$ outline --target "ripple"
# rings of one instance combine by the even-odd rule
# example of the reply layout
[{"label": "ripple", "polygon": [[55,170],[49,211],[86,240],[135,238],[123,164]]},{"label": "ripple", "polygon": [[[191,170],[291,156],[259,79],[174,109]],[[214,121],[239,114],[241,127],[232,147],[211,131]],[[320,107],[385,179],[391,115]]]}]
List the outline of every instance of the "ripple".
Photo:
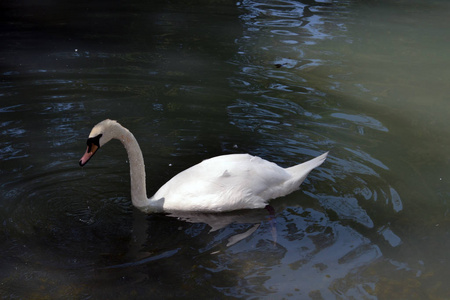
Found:
[{"label": "ripple", "polygon": [[[340,219],[348,219],[352,220],[369,228],[373,228],[374,224],[372,220],[364,209],[360,207],[356,198],[349,196],[324,196],[321,200],[322,205],[336,212]],[[304,192],[313,197],[316,196],[308,192]]]},{"label": "ripple", "polygon": [[377,130],[385,132],[388,132],[388,129],[384,126],[383,126],[381,122],[371,117],[366,116],[362,115],[353,115],[345,113],[332,113],[331,116],[337,118],[346,120],[350,121],[355,124],[360,125]]},{"label": "ripple", "polygon": [[285,68],[283,67],[290,68],[294,68],[298,63],[298,61],[293,59],[285,58],[281,58],[274,61],[274,65],[279,66]]},{"label": "ripple", "polygon": [[290,45],[294,45],[299,43],[298,41],[294,40],[281,40],[282,43]]},{"label": "ripple", "polygon": [[374,158],[370,155],[360,150],[348,149],[350,148],[343,148],[346,150],[354,154],[358,157],[369,163],[373,164],[377,166],[386,170],[389,170],[389,168],[380,161]]},{"label": "ripple", "polygon": [[393,205],[393,209],[397,212],[401,211],[403,208],[403,206],[401,198],[397,191],[394,188],[390,187],[391,200]]},{"label": "ripple", "polygon": [[298,18],[303,16],[304,10],[305,5],[299,2],[293,1],[268,1],[266,2],[250,1],[245,2],[245,7],[249,8],[252,13],[251,15],[254,17],[261,14],[267,16],[273,16],[287,18],[285,17],[292,18]]},{"label": "ripple", "polygon": [[282,27],[291,28],[300,27],[302,24],[302,22],[297,20],[286,19],[283,19],[279,20],[269,20],[257,21],[253,22],[253,25],[261,27],[270,27],[268,28],[275,27]]},{"label": "ripple", "polygon": [[299,34],[288,30],[271,30],[271,32],[278,35],[287,36],[296,36]]},{"label": "ripple", "polygon": [[390,228],[384,226],[377,231],[383,236],[385,240],[389,242],[389,243],[392,247],[396,247],[400,245],[402,242],[400,237],[393,232]]},{"label": "ripple", "polygon": [[4,161],[19,159],[28,157],[29,156],[26,152],[25,154],[25,149],[29,147],[29,143],[6,143],[8,144],[2,143],[4,144],[0,144],[0,159]]}]

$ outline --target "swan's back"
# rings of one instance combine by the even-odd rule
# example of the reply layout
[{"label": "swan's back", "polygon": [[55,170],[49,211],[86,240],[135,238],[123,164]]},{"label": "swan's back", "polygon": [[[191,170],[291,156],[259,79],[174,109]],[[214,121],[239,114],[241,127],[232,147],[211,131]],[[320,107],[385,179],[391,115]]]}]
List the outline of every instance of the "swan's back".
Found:
[{"label": "swan's back", "polygon": [[286,195],[299,187],[301,183],[310,171],[322,163],[326,156],[312,164],[311,163],[302,168],[301,165],[286,169],[280,167],[274,163],[246,154],[232,154],[215,157],[204,161],[178,174],[158,190],[151,200],[163,200],[164,210],[216,211],[227,211],[239,209],[260,208],[265,207],[270,199]]}]

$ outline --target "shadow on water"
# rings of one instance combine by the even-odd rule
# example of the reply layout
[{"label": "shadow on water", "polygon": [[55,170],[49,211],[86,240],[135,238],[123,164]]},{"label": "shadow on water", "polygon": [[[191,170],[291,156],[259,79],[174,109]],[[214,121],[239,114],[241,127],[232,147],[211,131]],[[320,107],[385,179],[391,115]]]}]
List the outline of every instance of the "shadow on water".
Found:
[{"label": "shadow on water", "polygon": [[[429,53],[430,65],[445,65],[447,61],[438,54],[444,49],[421,31],[428,43],[417,42],[406,28],[419,19],[426,33],[434,32],[427,10],[432,11],[433,19],[445,29],[439,0],[426,5],[416,1],[406,7],[381,0],[371,4],[348,1],[244,1],[234,3],[226,1],[151,2],[106,3],[11,3],[2,13],[6,22],[2,29],[0,103],[0,189],[0,295],[4,298],[116,298],[179,297],[228,298],[340,298],[391,299],[448,298],[449,292],[444,279],[448,277],[448,188],[446,182],[448,127],[444,126],[448,109],[442,100],[448,91],[443,88],[447,73],[430,68],[424,77],[417,73],[427,61],[419,52]],[[274,211],[258,210],[216,214],[143,214],[130,206],[128,162],[120,143],[109,143],[85,169],[77,166],[91,126],[105,118],[118,119],[136,135],[146,158],[147,180],[149,195],[178,172],[211,156],[227,153],[248,152],[287,167],[331,150],[328,160],[309,175],[299,191],[270,203]],[[424,110],[423,95],[431,99],[434,109]],[[418,89],[419,76],[433,89]],[[387,14],[395,17],[393,22],[382,18]],[[411,69],[404,71],[405,60]]]}]

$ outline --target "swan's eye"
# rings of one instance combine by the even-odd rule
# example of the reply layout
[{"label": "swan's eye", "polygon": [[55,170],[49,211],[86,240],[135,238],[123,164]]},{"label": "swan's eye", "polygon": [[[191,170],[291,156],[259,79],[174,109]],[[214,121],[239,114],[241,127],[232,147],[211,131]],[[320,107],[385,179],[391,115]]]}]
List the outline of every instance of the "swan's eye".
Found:
[{"label": "swan's eye", "polygon": [[99,149],[100,145],[100,139],[102,136],[102,134],[97,135],[96,137],[88,138],[87,143],[88,148],[88,152],[91,152],[91,149],[92,145],[96,145]]}]

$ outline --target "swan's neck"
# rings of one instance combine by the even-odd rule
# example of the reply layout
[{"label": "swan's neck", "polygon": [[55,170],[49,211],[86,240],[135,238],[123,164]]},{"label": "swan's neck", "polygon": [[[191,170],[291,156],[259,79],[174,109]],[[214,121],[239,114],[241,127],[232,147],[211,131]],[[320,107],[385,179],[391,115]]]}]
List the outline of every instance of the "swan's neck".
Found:
[{"label": "swan's neck", "polygon": [[152,201],[147,198],[146,189],[146,177],[144,161],[142,152],[136,139],[132,133],[124,127],[121,126],[117,128],[116,138],[120,140],[124,146],[127,152],[130,166],[131,190],[131,196],[133,205],[142,210],[147,211],[157,211],[163,209],[159,206],[157,201]]}]

